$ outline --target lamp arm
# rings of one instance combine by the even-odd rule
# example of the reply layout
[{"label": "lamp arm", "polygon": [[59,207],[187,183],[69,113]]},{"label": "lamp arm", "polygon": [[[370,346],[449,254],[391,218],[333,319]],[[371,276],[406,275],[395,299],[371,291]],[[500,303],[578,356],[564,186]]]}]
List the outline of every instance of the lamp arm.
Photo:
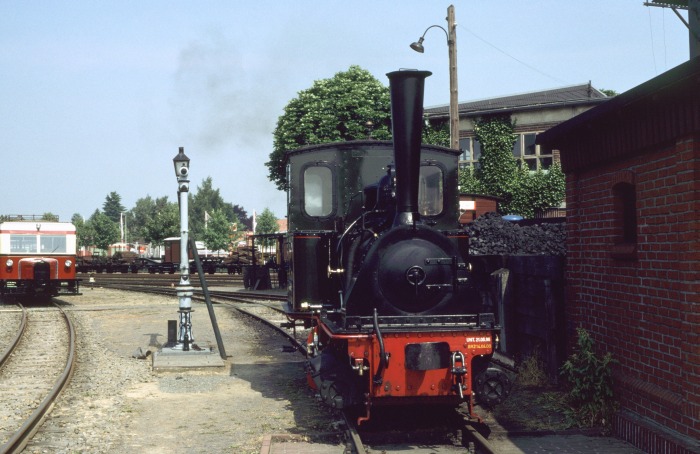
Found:
[{"label": "lamp arm", "polygon": [[424,39],[425,36],[428,30],[429,30],[432,28],[440,28],[446,35],[447,40],[448,44],[450,43],[449,34],[445,28],[439,25],[431,25],[426,29],[421,37],[421,39]]}]

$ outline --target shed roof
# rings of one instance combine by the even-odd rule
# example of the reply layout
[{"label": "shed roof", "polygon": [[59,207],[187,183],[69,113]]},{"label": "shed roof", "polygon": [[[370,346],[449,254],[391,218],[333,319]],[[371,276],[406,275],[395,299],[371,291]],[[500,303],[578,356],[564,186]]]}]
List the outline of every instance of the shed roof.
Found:
[{"label": "shed roof", "polygon": [[[547,107],[568,106],[580,104],[600,103],[610,99],[604,94],[592,86],[590,83],[547,90],[472,101],[459,103],[459,115],[469,116],[491,114],[524,110],[540,109]],[[423,113],[429,117],[436,117],[449,116],[449,105],[425,108]]]},{"label": "shed roof", "polygon": [[561,160],[564,171],[571,171],[596,165],[651,150],[660,145],[674,143],[676,138],[700,131],[700,56],[680,65],[604,103],[554,127],[538,135],[536,141],[547,150],[560,149]]}]

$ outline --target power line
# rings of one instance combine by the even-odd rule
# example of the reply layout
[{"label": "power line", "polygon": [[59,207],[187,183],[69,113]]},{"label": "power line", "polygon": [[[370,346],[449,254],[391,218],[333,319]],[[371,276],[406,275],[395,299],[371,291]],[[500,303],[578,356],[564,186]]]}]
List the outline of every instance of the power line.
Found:
[{"label": "power line", "polygon": [[456,25],[462,29],[466,31],[473,36],[494,49],[519,63],[528,68],[544,76],[563,84],[568,84],[568,82],[554,76],[548,74],[542,71],[537,68],[532,66],[513,56],[496,46],[460,24]]}]

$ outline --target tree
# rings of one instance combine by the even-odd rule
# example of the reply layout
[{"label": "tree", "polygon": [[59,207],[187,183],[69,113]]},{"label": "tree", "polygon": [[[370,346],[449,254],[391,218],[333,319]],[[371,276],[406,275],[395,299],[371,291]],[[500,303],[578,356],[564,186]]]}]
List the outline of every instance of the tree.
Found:
[{"label": "tree", "polygon": [[179,209],[178,204],[167,202],[167,197],[159,199],[162,203],[159,207],[156,203],[157,209],[156,213],[146,222],[144,229],[144,237],[145,241],[158,245],[162,245],[165,238],[172,237],[179,237],[180,233],[179,229],[180,223]]},{"label": "tree", "polygon": [[94,232],[89,224],[85,222],[84,218],[80,214],[76,213],[70,218],[72,223],[76,228],[76,240],[78,248],[92,246],[93,244]]},{"label": "tree", "polygon": [[92,244],[106,252],[108,249],[109,245],[116,243],[119,239],[120,232],[118,224],[108,217],[107,215],[96,210],[88,221],[88,223],[93,235],[92,240]]},{"label": "tree", "polygon": [[121,203],[121,196],[116,192],[114,191],[107,195],[105,201],[103,205],[103,211],[106,216],[113,221],[118,224],[119,224],[122,212],[126,211],[126,209]]},{"label": "tree", "polygon": [[[242,229],[252,230],[252,216],[248,216],[247,211],[242,207],[238,205],[233,205],[233,211]],[[239,226],[239,230],[241,229]]]},{"label": "tree", "polygon": [[[265,208],[261,214],[256,218],[256,224],[255,233],[256,235],[265,234],[270,234],[278,232],[278,226],[277,219],[273,212],[269,208]],[[268,245],[272,243],[272,241],[263,240],[262,243],[264,245]]]},{"label": "tree", "polygon": [[202,239],[209,250],[214,251],[223,250],[221,249],[227,250],[231,242],[232,225],[237,225],[238,223],[237,218],[232,224],[222,210],[217,209],[210,213],[207,224],[202,236]]},{"label": "tree", "polygon": [[130,238],[142,240],[146,237],[146,225],[157,211],[157,202],[149,194],[146,197],[138,199],[133,208],[129,212],[128,230]]},{"label": "tree", "polygon": [[[350,66],[347,71],[337,73],[332,79],[316,80],[311,88],[299,92],[298,97],[293,99],[286,105],[283,115],[279,117],[273,136],[274,140],[273,149],[266,164],[269,169],[268,179],[276,183],[279,190],[286,190],[288,185],[284,163],[284,152],[303,146],[329,142],[347,141],[367,138],[369,134],[376,140],[390,139],[390,109],[389,90],[367,71],[357,66]],[[370,121],[373,129],[367,130]]]},{"label": "tree", "polygon": [[220,194],[220,190],[213,187],[213,182],[211,177],[207,177],[202,182],[201,186],[198,186],[196,192],[189,194],[189,223],[190,231],[195,238],[203,238],[205,227],[205,218],[207,213],[211,216],[213,212],[217,210],[221,211],[230,224],[237,220],[234,206],[231,203],[225,202]]},{"label": "tree", "polygon": [[59,220],[59,216],[54,214],[50,212],[47,212],[42,215],[42,220],[49,222],[58,222]]}]

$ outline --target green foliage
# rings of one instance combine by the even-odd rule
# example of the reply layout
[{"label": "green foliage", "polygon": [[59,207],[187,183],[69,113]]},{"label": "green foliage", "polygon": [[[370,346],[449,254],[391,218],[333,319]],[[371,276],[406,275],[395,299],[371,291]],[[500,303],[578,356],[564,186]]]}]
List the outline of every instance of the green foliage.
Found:
[{"label": "green foliage", "polygon": [[422,143],[447,147],[450,147],[450,136],[449,123],[445,121],[441,123],[429,123],[423,128],[422,137]]},{"label": "green foliage", "polygon": [[458,177],[459,177],[459,182],[458,182],[461,193],[476,194],[485,194],[487,193],[482,184],[480,180],[477,178],[476,173],[472,167],[468,167],[466,168],[460,169]]},{"label": "green foliage", "polygon": [[[333,78],[314,81],[312,88],[298,92],[298,97],[291,100],[284,109],[283,115],[279,117],[276,128],[273,134],[274,142],[270,158],[266,165],[269,169],[269,179],[274,182],[280,190],[286,190],[288,185],[284,163],[284,153],[288,150],[315,144],[363,139],[369,136],[379,140],[390,139],[390,101],[389,89],[383,85],[366,70],[353,65],[347,71],[337,73]],[[372,130],[368,131],[368,122],[372,123]]]},{"label": "green foliage", "polygon": [[59,222],[59,216],[54,214],[50,212],[47,212],[42,215],[42,220],[49,222]]},{"label": "green foliage", "polygon": [[[278,232],[278,228],[277,219],[273,212],[269,208],[265,208],[263,212],[256,218],[256,223],[255,234],[270,234]],[[273,241],[266,240],[262,242],[263,245],[267,245],[272,244]]]},{"label": "green foliage", "polygon": [[148,219],[144,228],[144,237],[145,241],[157,245],[162,245],[165,238],[180,236],[180,226],[179,207],[177,203],[171,203],[167,202],[167,198],[163,198],[164,204],[158,208],[155,214]]},{"label": "green foliage", "polygon": [[103,213],[110,219],[114,222],[119,223],[122,212],[126,211],[126,209],[121,203],[121,196],[116,192],[114,191],[107,195],[105,201],[103,205]]},{"label": "green foliage", "polygon": [[96,210],[87,222],[88,225],[85,231],[91,238],[90,244],[95,246],[100,249],[107,251],[109,246],[110,245],[119,241],[120,235],[119,225],[106,215],[98,210]]},{"label": "green foliage", "polygon": [[89,224],[85,222],[84,218],[80,214],[74,213],[71,219],[72,224],[76,227],[76,239],[78,248],[92,246],[92,239],[94,236],[94,232],[91,228]]},{"label": "green foliage", "polygon": [[460,192],[496,196],[502,199],[499,205],[500,211],[505,214],[518,214],[527,218],[533,217],[536,212],[552,206],[558,206],[565,197],[565,177],[559,164],[555,164],[546,171],[539,170],[532,174],[524,164],[518,162],[513,155],[513,148],[516,138],[510,117],[480,118],[475,125],[476,139],[480,142],[482,151],[479,161],[479,168],[475,171],[468,169],[460,170],[459,180]]},{"label": "green foliage", "polygon": [[565,176],[559,163],[555,163],[546,172],[541,170],[531,173],[522,166],[517,176],[517,188],[506,207],[508,213],[516,213],[528,218],[534,217],[535,213],[549,207],[558,206],[564,198],[565,194]]},{"label": "green foliage", "polygon": [[[201,237],[208,249],[212,251],[227,250],[231,240],[231,228],[232,224],[222,210],[216,209],[209,215],[208,221]],[[238,224],[237,218],[234,223]]]},{"label": "green foliage", "polygon": [[480,167],[475,173],[487,194],[500,197],[509,200],[511,196],[517,189],[518,179],[513,177],[518,174],[517,161],[513,158],[512,149],[517,137],[513,133],[514,126],[509,117],[495,117],[486,119],[478,119],[474,128],[476,138],[481,144],[482,152],[479,161]]},{"label": "green foliage", "polygon": [[143,240],[146,236],[146,225],[159,210],[159,208],[167,204],[167,197],[155,200],[149,195],[146,196],[137,200],[134,206],[129,212],[128,223],[127,222],[128,236],[133,240]]},{"label": "green foliage", "polygon": [[602,358],[597,356],[594,350],[594,343],[587,331],[582,328],[577,328],[577,351],[571,355],[562,367],[561,372],[571,387],[567,397],[567,402],[570,407],[570,416],[580,427],[609,426],[611,422],[611,418],[616,410],[616,403],[613,397],[613,380],[611,367],[616,362],[608,351]]},{"label": "green foliage", "polygon": [[198,186],[195,192],[190,192],[188,196],[189,218],[189,223],[190,233],[197,239],[203,238],[205,227],[205,221],[206,213],[212,215],[214,211],[220,211],[231,224],[238,219],[233,205],[224,201],[219,189],[213,188],[213,182],[211,177],[207,177],[202,182],[201,186]]}]

